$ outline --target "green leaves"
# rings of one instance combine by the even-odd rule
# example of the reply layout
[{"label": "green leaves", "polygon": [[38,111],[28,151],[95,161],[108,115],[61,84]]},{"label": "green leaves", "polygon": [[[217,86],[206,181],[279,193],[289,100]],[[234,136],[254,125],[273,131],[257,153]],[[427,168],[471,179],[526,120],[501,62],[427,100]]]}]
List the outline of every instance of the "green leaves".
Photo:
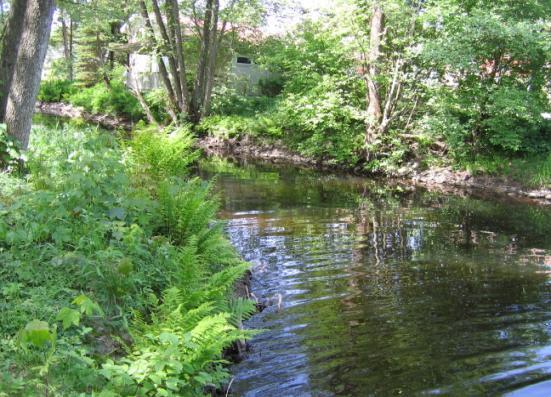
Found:
[{"label": "green leaves", "polygon": [[56,320],[62,322],[63,330],[65,330],[72,326],[78,326],[80,322],[81,317],[81,313],[79,311],[65,307],[61,309],[56,318]]},{"label": "green leaves", "polygon": [[51,332],[48,323],[44,321],[36,320],[31,320],[20,333],[20,343],[24,346],[32,345],[38,348],[42,348],[49,342],[54,344],[56,336],[55,332]]},{"label": "green leaves", "polygon": [[85,295],[80,295],[74,299],[72,303],[80,307],[80,313],[86,314],[87,316],[91,316],[95,314],[100,316],[104,315],[103,311],[100,306]]},{"label": "green leaves", "polygon": [[[247,310],[239,305],[234,316],[225,301],[234,281],[245,270],[215,219],[218,205],[207,182],[183,179],[190,164],[198,157],[188,130],[175,131],[170,137],[151,130],[124,149],[111,135],[90,129],[36,127],[27,164],[29,172],[25,179],[0,178],[10,183],[0,185],[0,286],[0,297],[8,301],[3,307],[6,321],[0,322],[2,345],[0,360],[32,395],[48,390],[55,394],[74,395],[85,393],[125,396],[136,395],[201,395],[205,381],[220,385],[228,375],[219,362],[223,347],[242,335],[233,325]],[[208,317],[216,317],[216,322],[206,321],[203,328],[195,328]]]}]

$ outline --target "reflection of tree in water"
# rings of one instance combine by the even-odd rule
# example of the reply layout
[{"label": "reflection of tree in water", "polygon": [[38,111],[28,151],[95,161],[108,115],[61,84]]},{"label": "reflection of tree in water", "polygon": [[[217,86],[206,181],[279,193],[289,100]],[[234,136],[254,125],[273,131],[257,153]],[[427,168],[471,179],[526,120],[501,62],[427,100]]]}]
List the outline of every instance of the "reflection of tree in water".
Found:
[{"label": "reflection of tree in water", "polygon": [[[300,369],[306,374],[315,395],[328,391],[338,395],[391,394],[401,392],[408,394],[441,387],[443,392],[481,394],[503,390],[513,384],[538,380],[551,365],[541,364],[542,352],[549,343],[551,313],[546,305],[551,299],[548,277],[550,252],[551,211],[533,207],[443,196],[421,192],[405,192],[352,178],[346,179],[290,170],[278,172],[276,177],[268,168],[269,177],[257,178],[262,169],[251,168],[237,178],[220,176],[218,184],[223,195],[225,215],[233,220],[232,239],[249,258],[258,258],[269,263],[259,294],[283,293],[287,308],[273,317],[275,324],[293,326],[308,359],[299,363],[281,363],[282,367],[268,370],[284,377],[286,365],[294,369],[287,374],[292,379]],[[276,328],[274,340],[281,345],[285,333]],[[497,378],[513,368],[521,373]],[[541,362],[538,370],[530,366]]]},{"label": "reflection of tree in water", "polygon": [[[364,272],[351,272],[348,277],[348,288],[353,292],[333,306],[323,306],[323,318],[329,317],[342,324],[343,336],[331,342],[340,345],[337,350],[350,359],[342,364],[342,369],[331,368],[332,373],[322,371],[314,378],[320,382],[320,389],[343,388],[349,392],[372,391],[389,392],[389,385],[394,385],[396,391],[418,391],[441,385],[475,391],[485,389],[478,381],[484,376],[507,367],[514,361],[507,353],[533,344],[544,345],[549,342],[549,334],[544,321],[551,316],[545,306],[545,280],[523,256],[516,255],[517,237],[514,228],[507,231],[512,235],[478,228],[487,226],[487,220],[471,208],[458,208],[456,202],[439,204],[430,212],[415,210],[408,199],[398,201],[374,197],[364,192],[353,220],[355,245],[353,249],[351,269],[363,263]],[[493,215],[502,211],[489,212],[486,206],[484,213]],[[523,381],[539,374],[529,373]],[[335,316],[329,316],[326,311],[332,309]],[[318,341],[307,336],[304,341]]]}]

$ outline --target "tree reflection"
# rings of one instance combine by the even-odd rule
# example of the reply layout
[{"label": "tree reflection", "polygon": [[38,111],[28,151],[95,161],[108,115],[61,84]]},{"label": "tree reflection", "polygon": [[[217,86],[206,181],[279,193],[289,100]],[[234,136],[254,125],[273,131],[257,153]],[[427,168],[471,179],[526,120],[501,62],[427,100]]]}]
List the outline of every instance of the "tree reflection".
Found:
[{"label": "tree reflection", "polygon": [[[351,178],[342,178],[295,170],[249,167],[245,178],[241,169],[237,178],[230,173],[220,174],[218,184],[229,223],[228,232],[234,243],[247,259],[264,263],[266,268],[255,283],[257,294],[267,296],[282,293],[285,310],[257,315],[258,326],[269,329],[256,343],[263,357],[243,364],[244,383],[236,382],[237,390],[275,391],[299,378],[291,393],[355,395],[437,392],[448,394],[471,395],[501,392],[520,384],[545,379],[551,371],[549,362],[551,313],[548,304],[551,300],[549,273],[551,266],[551,210],[542,208],[441,195],[420,191],[409,191]],[[278,177],[258,178],[265,172]]]}]

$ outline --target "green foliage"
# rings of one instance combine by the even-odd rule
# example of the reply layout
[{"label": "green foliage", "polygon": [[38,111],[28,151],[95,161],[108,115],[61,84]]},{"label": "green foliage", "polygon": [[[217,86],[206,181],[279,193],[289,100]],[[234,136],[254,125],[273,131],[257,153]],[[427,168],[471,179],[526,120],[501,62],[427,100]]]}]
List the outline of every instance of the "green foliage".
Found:
[{"label": "green foliage", "polygon": [[18,141],[7,134],[5,124],[0,124],[0,172],[12,172],[19,169],[20,163],[25,160],[25,157],[21,151]]},{"label": "green foliage", "polygon": [[188,126],[184,125],[175,129],[170,132],[164,131],[160,132],[153,126],[137,128],[134,133],[134,137],[129,143],[131,161],[135,164],[134,169],[142,178],[149,176],[158,181],[171,176],[177,176],[181,177],[185,176],[190,165],[196,161],[200,153],[193,148],[194,142],[194,138]]},{"label": "green foliage", "polygon": [[294,35],[281,40],[269,40],[262,46],[260,64],[280,76],[260,84],[270,96],[278,94],[276,98],[264,97],[247,97],[236,95],[230,90],[220,91],[215,97],[212,108],[215,115],[203,120],[198,129],[226,139],[248,134],[267,139],[280,139],[291,148],[310,157],[329,160],[341,164],[353,165],[358,162],[361,150],[363,131],[363,113],[361,109],[364,93],[361,81],[349,72],[353,67],[353,60],[342,44],[342,36],[333,33],[321,24],[305,23]]},{"label": "green foliage", "polygon": [[71,81],[65,80],[54,79],[52,80],[43,80],[41,83],[38,95],[37,100],[44,102],[62,102],[68,100],[69,97],[76,92],[76,89]]},{"label": "green foliage", "polygon": [[437,91],[432,103],[434,115],[429,124],[437,134],[444,134],[455,157],[465,157],[489,151],[509,154],[544,152],[549,150],[548,142],[551,132],[551,123],[542,117],[542,113],[549,110],[549,102],[543,87],[547,72],[543,65],[549,60],[549,34],[543,27],[540,13],[525,12],[532,7],[540,7],[534,2],[522,12],[516,9],[516,4],[499,2],[495,4],[473,3],[469,5],[454,1],[445,1],[431,7],[424,17],[434,26],[434,36],[429,39],[425,48],[425,55],[440,72],[443,79],[454,80],[456,85],[444,85]]},{"label": "green foliage", "polygon": [[94,85],[90,87],[84,87],[79,89],[75,92],[68,96],[69,102],[76,106],[80,106],[93,113],[100,114],[106,114],[122,116],[135,120],[140,120],[143,116],[142,110],[138,101],[128,90],[122,81],[114,80],[108,85],[103,82]]},{"label": "green foliage", "polygon": [[[218,208],[208,185],[181,178],[196,157],[188,131],[177,131],[170,136],[143,130],[124,149],[113,136],[92,129],[80,130],[65,127],[61,129],[35,128],[30,147],[27,178],[0,190],[0,314],[5,320],[0,325],[0,390],[11,396],[44,395],[78,395],[82,394],[132,396],[141,395],[201,395],[206,385],[218,386],[228,378],[221,352],[227,345],[250,334],[238,329],[238,318],[246,317],[251,309],[251,303],[233,304],[230,296],[235,282],[248,266],[241,262],[224,236],[221,226],[213,220]],[[152,184],[143,187],[143,181],[134,179],[139,174]]]},{"label": "green foliage", "polygon": [[334,77],[325,75],[313,86],[306,92],[296,93],[288,93],[281,102],[278,111],[279,115],[278,119],[283,123],[287,142],[301,153],[316,158],[331,159],[340,164],[353,165],[358,162],[363,140],[364,125],[362,112],[351,103],[346,87],[347,81],[339,77]]},{"label": "green foliage", "polygon": [[279,76],[277,77],[273,77],[262,79],[259,82],[260,91],[262,95],[269,97],[275,97],[282,92],[284,85],[284,80]]},{"label": "green foliage", "polygon": [[201,132],[226,139],[231,138],[235,138],[247,135],[263,137],[267,139],[276,138],[280,138],[283,133],[278,120],[273,113],[261,113],[255,116],[225,115],[216,115],[204,118],[196,129]]},{"label": "green foliage", "polygon": [[221,115],[230,115],[251,116],[270,109],[274,107],[274,101],[272,98],[265,96],[249,96],[238,93],[236,90],[228,87],[219,87],[214,90],[212,98],[211,111],[212,114]]}]

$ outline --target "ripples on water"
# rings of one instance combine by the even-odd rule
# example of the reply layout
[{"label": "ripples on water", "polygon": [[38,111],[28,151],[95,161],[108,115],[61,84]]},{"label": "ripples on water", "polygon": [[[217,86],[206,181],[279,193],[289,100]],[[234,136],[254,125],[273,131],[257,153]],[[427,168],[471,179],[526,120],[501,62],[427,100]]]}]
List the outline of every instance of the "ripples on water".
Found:
[{"label": "ripples on water", "polygon": [[274,305],[252,318],[246,326],[266,330],[252,341],[252,350],[247,359],[235,366],[232,390],[238,396],[480,395],[551,396],[551,209],[448,196],[419,191],[407,192],[352,178],[329,176],[286,168],[238,167],[218,160],[204,165],[201,172],[205,177],[222,170],[217,179],[228,235],[241,254],[254,264],[252,291],[261,298],[282,296],[281,311]]}]

